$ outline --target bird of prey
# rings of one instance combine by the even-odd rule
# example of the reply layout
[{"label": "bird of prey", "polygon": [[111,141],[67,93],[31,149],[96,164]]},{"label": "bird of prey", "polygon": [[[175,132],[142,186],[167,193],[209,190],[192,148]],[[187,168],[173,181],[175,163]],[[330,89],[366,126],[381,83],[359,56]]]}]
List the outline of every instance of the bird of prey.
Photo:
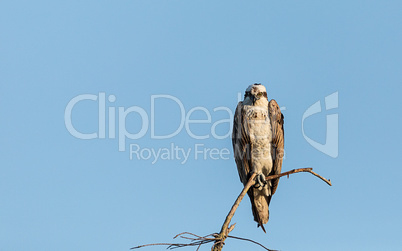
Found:
[{"label": "bird of prey", "polygon": [[244,100],[238,103],[234,118],[232,141],[234,151],[234,155],[241,182],[245,185],[252,173],[257,173],[255,185],[251,187],[248,193],[251,202],[254,219],[265,233],[264,224],[268,223],[269,215],[269,206],[272,196],[275,192],[278,186],[279,178],[267,181],[264,178],[270,175],[279,174],[281,171],[282,162],[284,151],[284,118],[277,103],[274,99],[268,101],[266,89],[262,84],[252,84],[245,90]]}]

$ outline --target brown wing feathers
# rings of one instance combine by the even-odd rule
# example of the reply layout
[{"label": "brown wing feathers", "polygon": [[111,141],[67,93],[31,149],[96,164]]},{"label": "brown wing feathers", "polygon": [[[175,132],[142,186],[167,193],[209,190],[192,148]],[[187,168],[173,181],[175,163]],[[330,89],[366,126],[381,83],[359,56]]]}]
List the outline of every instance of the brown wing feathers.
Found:
[{"label": "brown wing feathers", "polygon": [[[273,162],[273,167],[270,175],[278,174],[281,173],[281,170],[284,153],[284,130],[283,126],[284,122],[284,117],[280,110],[280,109],[276,101],[273,98],[269,103],[268,107],[269,111],[272,130],[272,136],[271,151]],[[280,179],[275,179],[271,181],[272,186],[271,189],[271,197],[275,193]]]},{"label": "brown wing feathers", "polygon": [[234,155],[240,179],[243,184],[247,184],[251,163],[251,158],[249,149],[250,145],[250,140],[248,135],[245,131],[244,124],[242,119],[244,114],[243,109],[243,105],[240,101],[236,109],[234,121],[233,128],[232,142],[234,151]]}]

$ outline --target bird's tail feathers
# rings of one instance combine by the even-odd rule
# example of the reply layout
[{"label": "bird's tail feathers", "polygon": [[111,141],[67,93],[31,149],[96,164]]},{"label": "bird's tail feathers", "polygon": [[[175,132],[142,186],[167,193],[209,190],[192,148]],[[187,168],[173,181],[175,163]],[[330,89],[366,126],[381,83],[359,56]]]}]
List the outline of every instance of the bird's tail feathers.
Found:
[{"label": "bird's tail feathers", "polygon": [[263,191],[257,190],[259,189],[253,189],[252,187],[251,192],[249,189],[249,193],[252,206],[252,210],[254,218],[254,220],[258,223],[258,227],[262,226],[261,227],[262,229],[266,234],[266,231],[263,224],[267,223],[269,219],[269,201],[270,203],[271,196],[266,196]]}]

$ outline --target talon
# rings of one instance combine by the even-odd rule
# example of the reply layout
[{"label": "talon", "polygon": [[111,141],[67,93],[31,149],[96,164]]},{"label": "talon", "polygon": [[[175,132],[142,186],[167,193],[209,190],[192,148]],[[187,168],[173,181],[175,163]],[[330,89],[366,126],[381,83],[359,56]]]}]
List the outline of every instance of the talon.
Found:
[{"label": "talon", "polygon": [[257,178],[256,182],[253,187],[257,189],[261,187],[261,185],[258,180]]},{"label": "talon", "polygon": [[255,184],[253,186],[254,188],[259,189],[262,185],[259,179],[259,175],[258,174],[255,178]]},{"label": "talon", "polygon": [[260,184],[261,190],[267,183],[267,181],[265,179],[265,175],[261,173],[262,174],[259,174],[257,178],[257,182]]},{"label": "talon", "polygon": [[260,174],[259,177],[260,182],[263,184],[264,187],[267,183],[267,182],[264,175],[262,174]]},{"label": "talon", "polygon": [[258,176],[257,174],[255,181],[255,185],[253,187],[261,190],[267,183],[266,179],[265,181],[265,176],[263,174],[259,174]]}]

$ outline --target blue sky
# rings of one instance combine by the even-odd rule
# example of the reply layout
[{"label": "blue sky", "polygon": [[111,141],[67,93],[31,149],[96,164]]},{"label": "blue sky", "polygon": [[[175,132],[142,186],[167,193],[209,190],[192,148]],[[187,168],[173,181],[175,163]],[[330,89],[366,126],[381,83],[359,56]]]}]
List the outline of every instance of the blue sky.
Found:
[{"label": "blue sky", "polygon": [[[402,245],[400,234],[402,204],[400,193],[401,160],[400,103],[402,54],[401,7],[400,1],[224,1],[182,1],[133,0],[125,1],[1,1],[0,6],[0,180],[0,243],[2,250],[126,250],[137,245],[156,242],[171,242],[174,235],[184,231],[204,235],[219,231],[227,213],[242,188],[232,155],[229,118],[247,85],[257,82],[267,86],[269,98],[274,98],[285,110],[285,152],[284,171],[309,166],[333,182],[332,188],[309,174],[298,174],[282,179],[270,206],[270,218],[265,235],[253,222],[249,199],[244,200],[233,218],[237,225],[232,235],[253,239],[272,249],[289,250],[398,250]],[[314,148],[302,134],[302,115],[319,100],[322,111],[304,120],[304,134],[315,141],[324,145],[327,132],[327,116],[338,114],[339,126],[336,146],[338,157],[334,158]],[[96,99],[77,102],[72,110],[71,121],[75,129],[82,133],[97,133],[98,138],[85,140],[74,137],[66,127],[65,114],[68,103],[82,94]],[[175,147],[191,152],[186,162],[170,155],[154,162],[149,152],[170,149]],[[257,245],[229,239],[224,250],[258,250]],[[105,93],[105,138],[99,138],[99,101]],[[145,132],[141,137],[125,140],[126,151],[119,151],[121,128],[133,135]],[[337,109],[325,110],[325,97],[337,91],[339,99]],[[168,135],[177,129],[178,133],[166,139],[155,139],[150,131],[153,124],[155,135]],[[129,145],[134,145],[143,156],[130,158]],[[153,113],[151,103],[153,95],[169,95],[178,99],[156,98]],[[230,154],[202,156],[207,148]],[[181,121],[197,120],[205,121],[181,127]],[[115,138],[109,134],[109,119],[115,127]],[[195,147],[203,152],[196,160]],[[197,140],[188,131],[194,134],[206,138]],[[151,247],[147,250],[160,250],[164,247]],[[134,112],[123,116],[131,108]],[[229,109],[213,110],[218,107]]]}]

